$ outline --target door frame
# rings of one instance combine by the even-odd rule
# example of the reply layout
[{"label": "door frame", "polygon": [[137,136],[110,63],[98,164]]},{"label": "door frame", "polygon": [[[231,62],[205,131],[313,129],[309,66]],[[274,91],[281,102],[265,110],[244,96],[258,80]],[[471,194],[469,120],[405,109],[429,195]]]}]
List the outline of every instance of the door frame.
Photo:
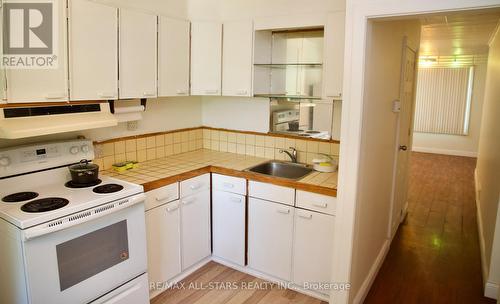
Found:
[{"label": "door frame", "polygon": [[[340,148],[341,154],[339,167],[346,170],[339,170],[338,189],[337,221],[334,236],[336,244],[334,247],[332,268],[333,272],[332,282],[351,282],[351,277],[356,219],[356,213],[359,185],[359,177],[364,173],[360,169],[361,143],[361,137],[363,125],[363,115],[366,38],[368,19],[380,17],[394,17],[465,10],[473,10],[500,7],[498,0],[477,0],[473,2],[466,0],[445,0],[441,1],[429,0],[414,1],[410,0],[374,0],[370,2],[366,0],[346,1],[346,29],[345,46],[343,96],[342,121]],[[348,303],[351,297],[349,289],[332,291],[330,303]]]}]

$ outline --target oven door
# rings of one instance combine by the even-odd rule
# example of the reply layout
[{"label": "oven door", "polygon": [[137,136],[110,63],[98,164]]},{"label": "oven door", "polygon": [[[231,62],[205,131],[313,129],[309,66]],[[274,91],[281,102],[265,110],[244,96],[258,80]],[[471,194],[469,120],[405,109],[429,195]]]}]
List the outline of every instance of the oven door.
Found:
[{"label": "oven door", "polygon": [[107,214],[94,219],[89,219],[68,228],[52,232],[27,239],[24,244],[25,248],[26,268],[30,303],[87,303],[105,294],[127,282],[145,273],[147,269],[147,259],[145,237],[145,227],[144,204],[141,202]]}]

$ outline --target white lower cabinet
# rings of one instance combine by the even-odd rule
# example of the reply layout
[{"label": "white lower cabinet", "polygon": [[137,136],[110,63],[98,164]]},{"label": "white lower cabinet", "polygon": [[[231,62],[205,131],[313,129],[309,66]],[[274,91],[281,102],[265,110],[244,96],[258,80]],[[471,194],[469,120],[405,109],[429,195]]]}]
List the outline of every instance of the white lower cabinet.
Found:
[{"label": "white lower cabinet", "polygon": [[[295,209],[295,224],[293,254],[293,261],[292,270],[293,268],[292,282],[301,287],[311,289],[312,285],[306,286],[311,283],[326,283],[331,281],[331,266],[333,243],[333,236],[335,220],[334,216],[306,210]],[[330,290],[315,290],[326,295]]]},{"label": "white lower cabinet", "polygon": [[181,264],[180,217],[179,200],[174,201],[146,211],[146,217],[148,256],[148,272],[150,284],[167,282],[181,272]]},{"label": "white lower cabinet", "polygon": [[233,263],[244,266],[245,262],[245,196],[243,195],[226,192],[215,189],[212,193],[212,208],[213,230],[213,255]]},{"label": "white lower cabinet", "polygon": [[211,251],[210,216],[210,190],[206,189],[196,194],[191,195],[181,199],[181,241],[182,269],[183,271],[199,262],[205,258],[211,255]]},{"label": "white lower cabinet", "polygon": [[291,277],[292,253],[293,228],[294,214],[294,207],[253,198],[249,198],[248,233],[248,261],[249,267],[282,280],[290,281]]}]

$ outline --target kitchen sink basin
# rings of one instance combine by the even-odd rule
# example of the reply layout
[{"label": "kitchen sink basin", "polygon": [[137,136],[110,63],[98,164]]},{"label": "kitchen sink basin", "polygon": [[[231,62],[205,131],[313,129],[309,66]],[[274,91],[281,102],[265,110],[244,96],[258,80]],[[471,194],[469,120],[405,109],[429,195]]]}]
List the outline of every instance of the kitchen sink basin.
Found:
[{"label": "kitchen sink basin", "polygon": [[245,171],[247,171],[261,174],[265,175],[297,180],[302,178],[313,171],[313,169],[302,164],[291,163],[287,162],[270,161],[250,168]]}]

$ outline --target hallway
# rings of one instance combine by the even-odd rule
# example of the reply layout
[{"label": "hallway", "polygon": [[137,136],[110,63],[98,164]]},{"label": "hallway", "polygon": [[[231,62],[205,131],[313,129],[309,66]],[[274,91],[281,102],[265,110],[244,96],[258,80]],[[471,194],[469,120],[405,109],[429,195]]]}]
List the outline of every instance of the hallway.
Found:
[{"label": "hallway", "polygon": [[480,253],[477,228],[474,183],[475,158],[439,155],[413,152],[411,160],[408,216],[397,232],[385,261],[364,303],[495,303],[495,301],[483,297]]}]

